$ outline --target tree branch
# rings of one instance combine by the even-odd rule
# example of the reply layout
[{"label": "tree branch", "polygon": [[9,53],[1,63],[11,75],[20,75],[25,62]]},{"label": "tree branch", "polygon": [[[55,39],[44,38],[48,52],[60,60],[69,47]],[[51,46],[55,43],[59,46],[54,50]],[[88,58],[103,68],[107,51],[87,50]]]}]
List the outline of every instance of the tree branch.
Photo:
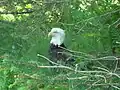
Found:
[{"label": "tree branch", "polygon": [[32,10],[26,10],[28,11],[19,12],[15,11],[17,12],[0,12],[0,14],[27,14],[35,12]]}]

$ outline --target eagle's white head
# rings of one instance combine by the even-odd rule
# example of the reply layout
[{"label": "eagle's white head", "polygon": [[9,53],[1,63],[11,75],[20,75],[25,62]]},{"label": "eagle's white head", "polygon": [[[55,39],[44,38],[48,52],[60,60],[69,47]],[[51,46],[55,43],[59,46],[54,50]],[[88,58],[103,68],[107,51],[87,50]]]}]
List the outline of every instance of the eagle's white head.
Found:
[{"label": "eagle's white head", "polygon": [[64,42],[65,34],[64,30],[60,28],[51,28],[53,29],[49,32],[48,36],[51,36],[52,38],[50,42],[51,43],[55,45],[60,45]]}]

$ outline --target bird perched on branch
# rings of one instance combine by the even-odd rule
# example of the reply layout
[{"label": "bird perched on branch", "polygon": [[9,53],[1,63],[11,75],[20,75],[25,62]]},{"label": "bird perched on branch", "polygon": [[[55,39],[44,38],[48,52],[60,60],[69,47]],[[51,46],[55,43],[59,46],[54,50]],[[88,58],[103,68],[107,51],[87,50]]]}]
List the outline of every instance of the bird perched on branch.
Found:
[{"label": "bird perched on branch", "polygon": [[[66,46],[64,44],[65,35],[65,31],[63,29],[59,28],[51,28],[53,29],[49,32],[48,36],[50,37],[51,35],[51,38],[49,50],[50,60],[52,60],[54,62],[58,64],[66,65],[70,64],[74,64],[72,63],[76,60],[74,60],[72,54],[66,50]],[[51,65],[55,65],[54,64],[50,62]]]}]

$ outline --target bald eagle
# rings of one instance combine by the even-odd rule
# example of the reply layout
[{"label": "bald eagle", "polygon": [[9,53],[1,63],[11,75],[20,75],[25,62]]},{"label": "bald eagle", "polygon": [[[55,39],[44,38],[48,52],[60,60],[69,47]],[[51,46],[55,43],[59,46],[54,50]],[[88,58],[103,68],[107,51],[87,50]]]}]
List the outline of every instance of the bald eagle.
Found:
[{"label": "bald eagle", "polygon": [[[75,61],[73,57],[70,52],[69,52],[65,49],[66,47],[64,43],[65,35],[65,31],[63,29],[59,28],[51,28],[53,29],[49,32],[48,36],[50,37],[51,35],[51,39],[50,43],[49,52],[50,60],[51,60],[56,63],[59,64],[64,65],[73,64],[74,60]],[[53,63],[49,63],[52,64],[53,66]]]}]

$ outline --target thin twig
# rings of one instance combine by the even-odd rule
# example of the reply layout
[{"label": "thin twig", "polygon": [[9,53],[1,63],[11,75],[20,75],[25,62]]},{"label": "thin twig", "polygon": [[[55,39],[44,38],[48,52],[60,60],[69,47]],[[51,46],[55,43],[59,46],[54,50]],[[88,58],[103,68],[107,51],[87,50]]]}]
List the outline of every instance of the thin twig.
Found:
[{"label": "thin twig", "polygon": [[79,29],[80,30],[76,33],[80,33],[81,30],[86,26],[87,22]]},{"label": "thin twig", "polygon": [[76,64],[75,67],[75,73],[76,75],[76,71],[78,70],[78,64]]},{"label": "thin twig", "polygon": [[120,18],[117,19],[119,20],[117,20],[109,26],[109,28],[119,22],[120,22]]},{"label": "thin twig", "polygon": [[96,62],[100,64],[100,65],[108,70],[108,69],[109,68],[104,65],[99,61]]},{"label": "thin twig", "polygon": [[118,60],[120,59],[117,59],[115,66],[114,72],[116,72],[118,65]]},{"label": "thin twig", "polygon": [[92,84],[87,90],[89,90],[97,83],[101,81],[101,79],[97,81]]}]

